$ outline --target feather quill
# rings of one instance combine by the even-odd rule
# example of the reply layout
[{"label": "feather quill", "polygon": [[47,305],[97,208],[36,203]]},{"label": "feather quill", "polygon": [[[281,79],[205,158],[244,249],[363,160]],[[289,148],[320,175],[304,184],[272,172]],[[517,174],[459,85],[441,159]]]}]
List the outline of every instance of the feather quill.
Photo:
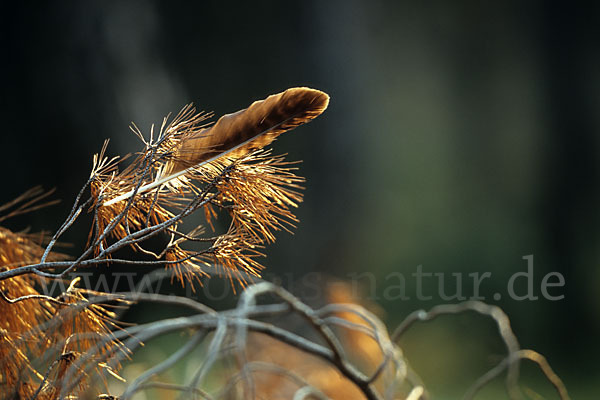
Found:
[{"label": "feather quill", "polygon": [[[254,102],[246,109],[231,114],[223,115],[213,126],[201,130],[182,141],[174,148],[172,156],[155,181],[140,187],[137,193],[142,193],[171,181],[183,175],[190,170],[224,157],[235,158],[242,156],[253,150],[261,148],[269,144],[280,134],[310,121],[320,115],[328,106],[329,96],[321,91],[305,87],[289,88],[281,93],[270,95],[266,99]],[[107,206],[131,197],[132,191],[105,202],[103,205]]]}]

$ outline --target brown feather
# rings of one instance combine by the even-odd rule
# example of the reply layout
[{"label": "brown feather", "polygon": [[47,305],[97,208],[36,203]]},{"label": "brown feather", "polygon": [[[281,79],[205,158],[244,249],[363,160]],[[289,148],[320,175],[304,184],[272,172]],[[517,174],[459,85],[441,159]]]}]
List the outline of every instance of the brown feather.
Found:
[{"label": "brown feather", "polygon": [[280,134],[310,121],[318,116],[327,108],[329,97],[326,93],[313,89],[303,87],[287,89],[283,92],[272,95],[263,100],[254,102],[247,108],[238,112],[222,116],[214,125],[201,131],[182,142],[174,152],[172,161],[166,166],[164,176],[173,174],[219,156],[239,157],[252,150],[264,147],[269,144]]},{"label": "brown feather", "polygon": [[[301,87],[288,89],[284,92],[272,95],[263,100],[252,103],[248,108],[235,113],[222,116],[213,126],[192,133],[184,138],[174,147],[169,161],[162,167],[162,171],[154,181],[139,187],[138,193],[144,193],[186,174],[188,168],[196,167],[223,157],[229,157],[236,158],[242,156],[255,149],[259,149],[269,144],[280,134],[310,121],[318,116],[328,107],[329,97],[326,93],[311,88]],[[102,206],[109,206],[131,197],[133,190],[104,202]]]}]

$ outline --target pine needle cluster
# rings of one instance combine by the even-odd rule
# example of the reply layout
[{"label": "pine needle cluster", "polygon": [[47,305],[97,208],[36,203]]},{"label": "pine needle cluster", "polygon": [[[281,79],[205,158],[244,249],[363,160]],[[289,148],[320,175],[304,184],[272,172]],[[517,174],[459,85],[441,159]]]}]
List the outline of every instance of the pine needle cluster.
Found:
[{"label": "pine needle cluster", "polygon": [[[49,287],[46,278],[33,274],[26,274],[0,280],[0,367],[0,392],[3,398],[30,399],[58,399],[68,366],[88,350],[100,346],[99,353],[106,356],[122,350],[120,343],[112,338],[112,331],[118,328],[114,313],[104,305],[88,303],[88,296],[96,294],[77,287],[78,279],[71,281],[66,291],[54,297],[41,292],[42,288]],[[5,271],[37,263],[44,254],[45,235],[13,232],[0,226],[0,270]],[[44,197],[40,188],[34,188],[2,208],[17,206],[22,210]],[[87,391],[87,380],[83,377],[76,388],[69,391],[72,396],[77,396]],[[94,369],[102,375],[104,370],[116,376],[112,368],[102,362],[97,362]],[[63,254],[52,252],[46,257],[50,261],[67,259]],[[13,216],[19,214],[14,211],[6,215]]]},{"label": "pine needle cluster", "polygon": [[[111,246],[110,240],[129,240],[134,249],[167,261],[167,265],[182,284],[207,276],[202,267],[216,267],[231,280],[246,285],[246,276],[259,276],[263,267],[256,259],[262,255],[260,248],[275,241],[275,231],[292,229],[297,220],[292,211],[302,201],[301,186],[305,179],[294,174],[294,163],[286,162],[283,156],[273,156],[270,150],[261,149],[253,150],[240,157],[232,157],[226,154],[209,162],[190,166],[183,174],[147,191],[139,190],[146,184],[159,181],[187,141],[204,129],[206,114],[196,112],[192,106],[187,106],[168,124],[166,118],[156,139],[145,140],[140,131],[133,127],[134,132],[145,142],[145,150],[132,156],[134,160],[122,171],[117,170],[121,160],[105,158],[104,151],[97,156],[90,186],[94,202],[91,207],[95,212],[95,224],[90,236],[91,242],[97,242],[96,254]],[[140,242],[130,236],[140,234],[143,239],[158,231],[166,232],[168,244],[159,252],[145,249]],[[186,216],[198,211],[204,216],[205,223],[184,231],[182,226]],[[215,233],[219,216],[227,216],[229,227],[222,233]],[[130,198],[111,203],[113,199],[132,193]],[[110,234],[97,241],[100,234],[106,230]],[[198,250],[198,243],[203,243],[204,247]]]}]

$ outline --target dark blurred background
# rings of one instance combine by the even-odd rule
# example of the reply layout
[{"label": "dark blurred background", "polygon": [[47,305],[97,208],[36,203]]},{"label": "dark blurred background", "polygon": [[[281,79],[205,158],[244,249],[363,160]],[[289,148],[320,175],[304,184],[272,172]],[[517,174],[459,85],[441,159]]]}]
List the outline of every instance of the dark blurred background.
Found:
[{"label": "dark blurred background", "polygon": [[[219,115],[246,107],[250,102],[293,86],[311,86],[331,94],[330,108],[314,122],[280,138],[275,145],[277,153],[289,153],[290,160],[303,160],[300,173],[307,178],[305,200],[297,212],[301,222],[294,236],[282,232],[266,252],[267,278],[296,283],[307,273],[318,272],[366,283],[368,297],[384,307],[386,320],[392,327],[411,311],[445,302],[433,277],[423,287],[432,300],[417,300],[412,275],[420,264],[424,272],[445,273],[447,294],[457,291],[451,273],[462,273],[464,297],[474,295],[468,273],[492,273],[478,293],[507,312],[523,347],[541,351],[566,382],[574,397],[586,398],[599,388],[600,279],[599,134],[600,67],[599,8],[594,3],[438,1],[304,1],[290,2],[266,1],[241,2],[119,1],[8,3],[2,5],[2,153],[0,165],[4,174],[0,202],[8,201],[32,186],[56,187],[61,205],[7,222],[10,229],[55,230],[67,214],[75,195],[88,176],[93,156],[110,137],[109,155],[140,150],[139,140],[127,130],[131,120],[145,131],[189,102]],[[492,365],[486,354],[502,355],[493,326],[465,316],[419,327],[402,342],[406,354],[436,394],[452,396]],[[510,299],[505,288],[511,276],[528,268],[524,256],[534,254],[534,286],[538,301]],[[567,284],[550,292],[565,298],[553,302],[540,296],[540,281],[549,271],[562,273]],[[386,292],[397,273],[406,277],[406,301]],[[66,239],[74,244],[73,252],[84,245],[88,226],[76,227]],[[534,390],[551,393],[542,385]],[[527,290],[521,279],[520,294]]]}]

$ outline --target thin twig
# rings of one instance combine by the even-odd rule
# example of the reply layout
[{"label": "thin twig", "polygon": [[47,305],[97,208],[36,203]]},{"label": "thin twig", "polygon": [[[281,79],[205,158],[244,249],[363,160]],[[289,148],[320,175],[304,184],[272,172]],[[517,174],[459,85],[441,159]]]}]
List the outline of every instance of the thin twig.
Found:
[{"label": "thin twig", "polygon": [[[397,342],[403,334],[407,330],[417,321],[430,321],[440,316],[444,315],[462,313],[468,311],[473,311],[491,317],[497,324],[499,333],[503,340],[508,351],[508,356],[519,351],[520,347],[518,341],[511,328],[509,318],[499,307],[490,305],[477,301],[468,301],[462,303],[450,305],[441,305],[433,307],[429,312],[422,310],[417,310],[404,319],[394,332],[392,336],[392,341]],[[506,381],[507,390],[511,399],[519,399],[521,396],[517,384],[519,371],[518,360],[508,365],[508,371]]]}]

